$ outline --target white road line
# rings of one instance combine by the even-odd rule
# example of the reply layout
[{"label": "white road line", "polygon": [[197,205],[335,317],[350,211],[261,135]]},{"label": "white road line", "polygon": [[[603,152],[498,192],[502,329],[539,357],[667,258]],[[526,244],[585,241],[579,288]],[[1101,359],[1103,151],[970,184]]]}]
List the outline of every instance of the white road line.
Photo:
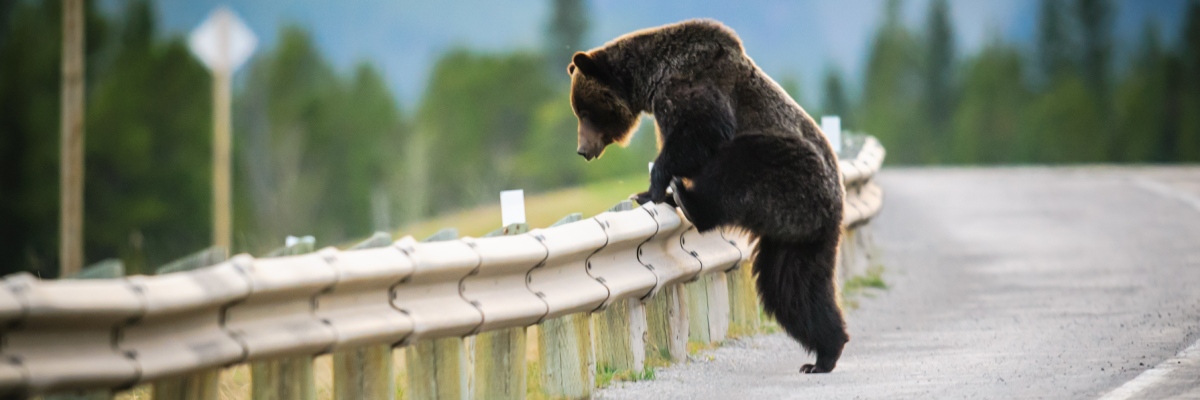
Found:
[{"label": "white road line", "polygon": [[1164,361],[1153,368],[1146,371],[1100,398],[1102,400],[1122,400],[1134,398],[1134,396],[1146,389],[1152,387],[1165,379],[1174,371],[1184,365],[1200,365],[1200,339],[1179,353],[1174,357]]},{"label": "white road line", "polygon": [[1137,186],[1143,189],[1161,196],[1177,200],[1189,206],[1197,211],[1200,211],[1200,198],[1192,194],[1177,190],[1161,182],[1140,177],[1133,179],[1133,183]]}]

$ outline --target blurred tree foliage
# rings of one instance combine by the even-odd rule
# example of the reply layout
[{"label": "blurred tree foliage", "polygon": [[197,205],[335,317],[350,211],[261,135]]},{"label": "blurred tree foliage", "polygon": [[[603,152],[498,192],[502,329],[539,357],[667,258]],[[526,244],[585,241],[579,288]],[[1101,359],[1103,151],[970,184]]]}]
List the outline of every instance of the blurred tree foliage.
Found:
[{"label": "blurred tree foliage", "polygon": [[115,257],[123,259],[127,269],[134,272],[147,271],[146,263],[160,263],[204,247],[211,237],[209,210],[211,202],[211,104],[207,72],[191,55],[183,39],[155,40],[154,11],[146,0],[128,3],[122,23],[114,24],[109,48],[111,63],[91,87],[86,112],[85,238],[87,259],[91,260]]},{"label": "blurred tree foliage", "polygon": [[934,0],[931,5],[926,25],[927,31],[924,38],[926,43],[924,65],[924,104],[922,104],[930,130],[929,140],[933,142],[932,153],[928,159],[933,162],[944,161],[949,145],[949,133],[951,120],[955,112],[955,100],[956,89],[952,86],[956,81],[954,74],[956,65],[953,34],[946,0]]},{"label": "blurred tree foliage", "polygon": [[980,54],[969,61],[964,69],[963,89],[961,102],[953,115],[952,136],[947,137],[947,143],[942,143],[946,153],[943,161],[959,163],[994,163],[1008,161],[1027,150],[1020,147],[1024,128],[1022,119],[1013,117],[1021,115],[1031,96],[1023,84],[1023,62],[1018,50],[1002,43],[992,42],[983,49]]},{"label": "blurred tree foliage", "polygon": [[846,89],[841,70],[835,67],[827,69],[822,83],[823,97],[822,107],[821,111],[823,115],[835,115],[840,117],[842,126],[847,127],[855,126],[854,112]]},{"label": "blurred tree foliage", "polygon": [[[1189,1],[1178,48],[1165,47],[1156,27],[1148,25],[1128,67],[1114,61],[1113,6],[1109,0],[1042,0],[1031,60],[1021,49],[994,39],[980,51],[961,60],[954,53],[949,13],[952,2],[931,1],[924,31],[919,37],[899,21],[900,0],[889,0],[883,22],[871,45],[861,100],[852,108],[833,107],[846,101],[839,81],[827,76],[824,103],[826,114],[856,115],[855,119],[844,118],[843,126],[876,135],[889,150],[889,164],[970,163],[1200,162],[1200,49],[1200,1]],[[926,54],[924,59],[912,55]]]},{"label": "blurred tree foliage", "polygon": [[863,82],[863,97],[858,114],[861,118],[856,128],[874,134],[888,149],[888,160],[897,163],[915,163],[926,162],[934,157],[932,140],[923,108],[923,98],[921,45],[917,37],[904,26],[900,16],[901,4],[900,0],[889,0],[885,8],[884,22],[876,34],[869,49],[866,73]]},{"label": "blurred tree foliage", "polygon": [[403,160],[398,154],[404,143],[406,131],[398,106],[379,72],[368,64],[360,64],[349,77],[338,76],[303,29],[293,26],[282,29],[278,46],[254,60],[245,85],[235,101],[235,133],[236,171],[235,239],[240,248],[262,252],[280,245],[286,235],[312,234],[325,243],[336,243],[368,234],[373,230],[393,227],[389,188],[396,188]]},{"label": "blurred tree foliage", "polygon": [[532,128],[536,109],[552,97],[552,88],[542,68],[542,58],[533,53],[521,52],[509,54],[479,54],[463,49],[456,49],[443,56],[436,64],[416,117],[417,133],[428,146],[429,186],[415,189],[429,192],[431,200],[425,209],[430,213],[459,208],[497,199],[499,190],[514,188],[517,156],[523,148],[525,135]]},{"label": "blurred tree foliage", "polygon": [[[0,272],[27,270],[50,278],[57,274],[59,203],[59,167],[61,48],[43,43],[61,43],[62,19],[61,1],[31,2],[4,1],[0,8],[0,26],[5,28],[0,35]],[[105,65],[111,54],[107,20],[99,16],[94,2],[86,2],[85,16],[87,92],[93,92],[97,78],[114,67]],[[91,246],[86,246],[88,260],[102,259]],[[96,184],[95,178],[89,176],[86,185]],[[87,154],[91,157],[95,154],[88,147]]]},{"label": "blurred tree foliage", "polygon": [[545,50],[544,54],[549,71],[560,83],[569,81],[568,75],[561,72],[565,70],[575,52],[586,50],[583,46],[589,27],[587,4],[585,0],[551,0],[551,14],[546,30]]},{"label": "blurred tree foliage", "polygon": [[[589,163],[576,155],[576,120],[570,107],[564,68],[572,52],[583,49],[589,25],[586,0],[552,0],[541,49],[483,52],[461,47],[447,51],[436,61],[422,97],[405,113],[374,66],[365,62],[343,72],[332,66],[302,27],[284,27],[273,47],[261,50],[236,80],[234,104],[235,251],[260,254],[281,244],[285,235],[314,235],[324,244],[344,243],[377,230],[392,230],[430,216],[496,200],[499,190],[522,188],[532,193],[608,178],[646,179],[646,164],[657,152],[652,119],[646,117],[627,148],[610,147],[603,158]],[[910,164],[1153,162],[1200,162],[1200,0],[1188,2],[1180,39],[1164,38],[1149,24],[1131,53],[1115,51],[1111,0],[1042,0],[1033,48],[1025,49],[994,38],[975,54],[956,54],[950,1],[933,0],[919,31],[903,24],[900,0],[888,0],[884,18],[871,43],[862,79],[847,78],[836,66],[829,66],[819,86],[821,113],[841,116],[844,127],[877,135],[889,151],[888,163]],[[152,2],[132,0],[114,16],[101,13],[88,1],[87,42],[86,253],[89,261],[118,256],[135,273],[208,246],[210,234],[211,79],[188,51],[181,36],[157,32]],[[61,22],[60,1],[7,1],[0,6],[0,150],[0,271],[29,270],[48,277],[55,275],[57,254],[60,48]],[[783,74],[779,84],[810,110],[817,109],[800,97],[801,81]]]}]

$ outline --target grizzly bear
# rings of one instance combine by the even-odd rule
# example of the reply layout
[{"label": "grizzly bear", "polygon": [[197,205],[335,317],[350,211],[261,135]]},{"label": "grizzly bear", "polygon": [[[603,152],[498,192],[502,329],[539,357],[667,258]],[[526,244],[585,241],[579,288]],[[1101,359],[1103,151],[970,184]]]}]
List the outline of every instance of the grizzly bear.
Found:
[{"label": "grizzly bear", "polygon": [[600,156],[610,143],[627,144],[641,113],[652,114],[657,125],[660,151],[651,169],[649,189],[630,198],[676,205],[701,232],[723,226],[736,227],[758,238],[752,270],[757,274],[757,288],[764,307],[808,353],[816,352],[816,362],[799,368],[803,373],[821,373],[833,370],[849,338],[838,302],[834,275],[843,213],[843,190],[836,155],[813,119],[746,55],[739,37],[730,28],[712,20],[694,20],[633,32],[587,52],[576,53],[567,69],[572,81],[570,101],[578,120],[578,153],[589,161]]}]

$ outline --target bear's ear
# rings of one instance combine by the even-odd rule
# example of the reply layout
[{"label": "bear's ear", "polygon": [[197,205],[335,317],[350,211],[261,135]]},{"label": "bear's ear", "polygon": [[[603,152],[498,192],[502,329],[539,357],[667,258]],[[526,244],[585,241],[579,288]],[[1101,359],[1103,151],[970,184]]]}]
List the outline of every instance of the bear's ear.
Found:
[{"label": "bear's ear", "polygon": [[[574,54],[572,61],[572,66],[579,69],[583,74],[599,78],[607,75],[601,67],[593,58],[586,53],[582,52],[578,52]],[[568,67],[568,71],[572,71],[573,67]]]},{"label": "bear's ear", "polygon": [[575,67],[574,63],[570,63],[567,68],[568,75],[572,75],[575,70],[576,67]]}]

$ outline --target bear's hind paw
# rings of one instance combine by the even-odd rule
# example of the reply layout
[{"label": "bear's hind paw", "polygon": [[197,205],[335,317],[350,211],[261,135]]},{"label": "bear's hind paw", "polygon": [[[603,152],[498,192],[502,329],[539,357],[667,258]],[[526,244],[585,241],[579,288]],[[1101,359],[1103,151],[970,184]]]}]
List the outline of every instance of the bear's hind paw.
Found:
[{"label": "bear's hind paw", "polygon": [[799,368],[799,372],[804,374],[821,373],[827,373],[831,371],[819,367],[813,364],[805,364]]}]

